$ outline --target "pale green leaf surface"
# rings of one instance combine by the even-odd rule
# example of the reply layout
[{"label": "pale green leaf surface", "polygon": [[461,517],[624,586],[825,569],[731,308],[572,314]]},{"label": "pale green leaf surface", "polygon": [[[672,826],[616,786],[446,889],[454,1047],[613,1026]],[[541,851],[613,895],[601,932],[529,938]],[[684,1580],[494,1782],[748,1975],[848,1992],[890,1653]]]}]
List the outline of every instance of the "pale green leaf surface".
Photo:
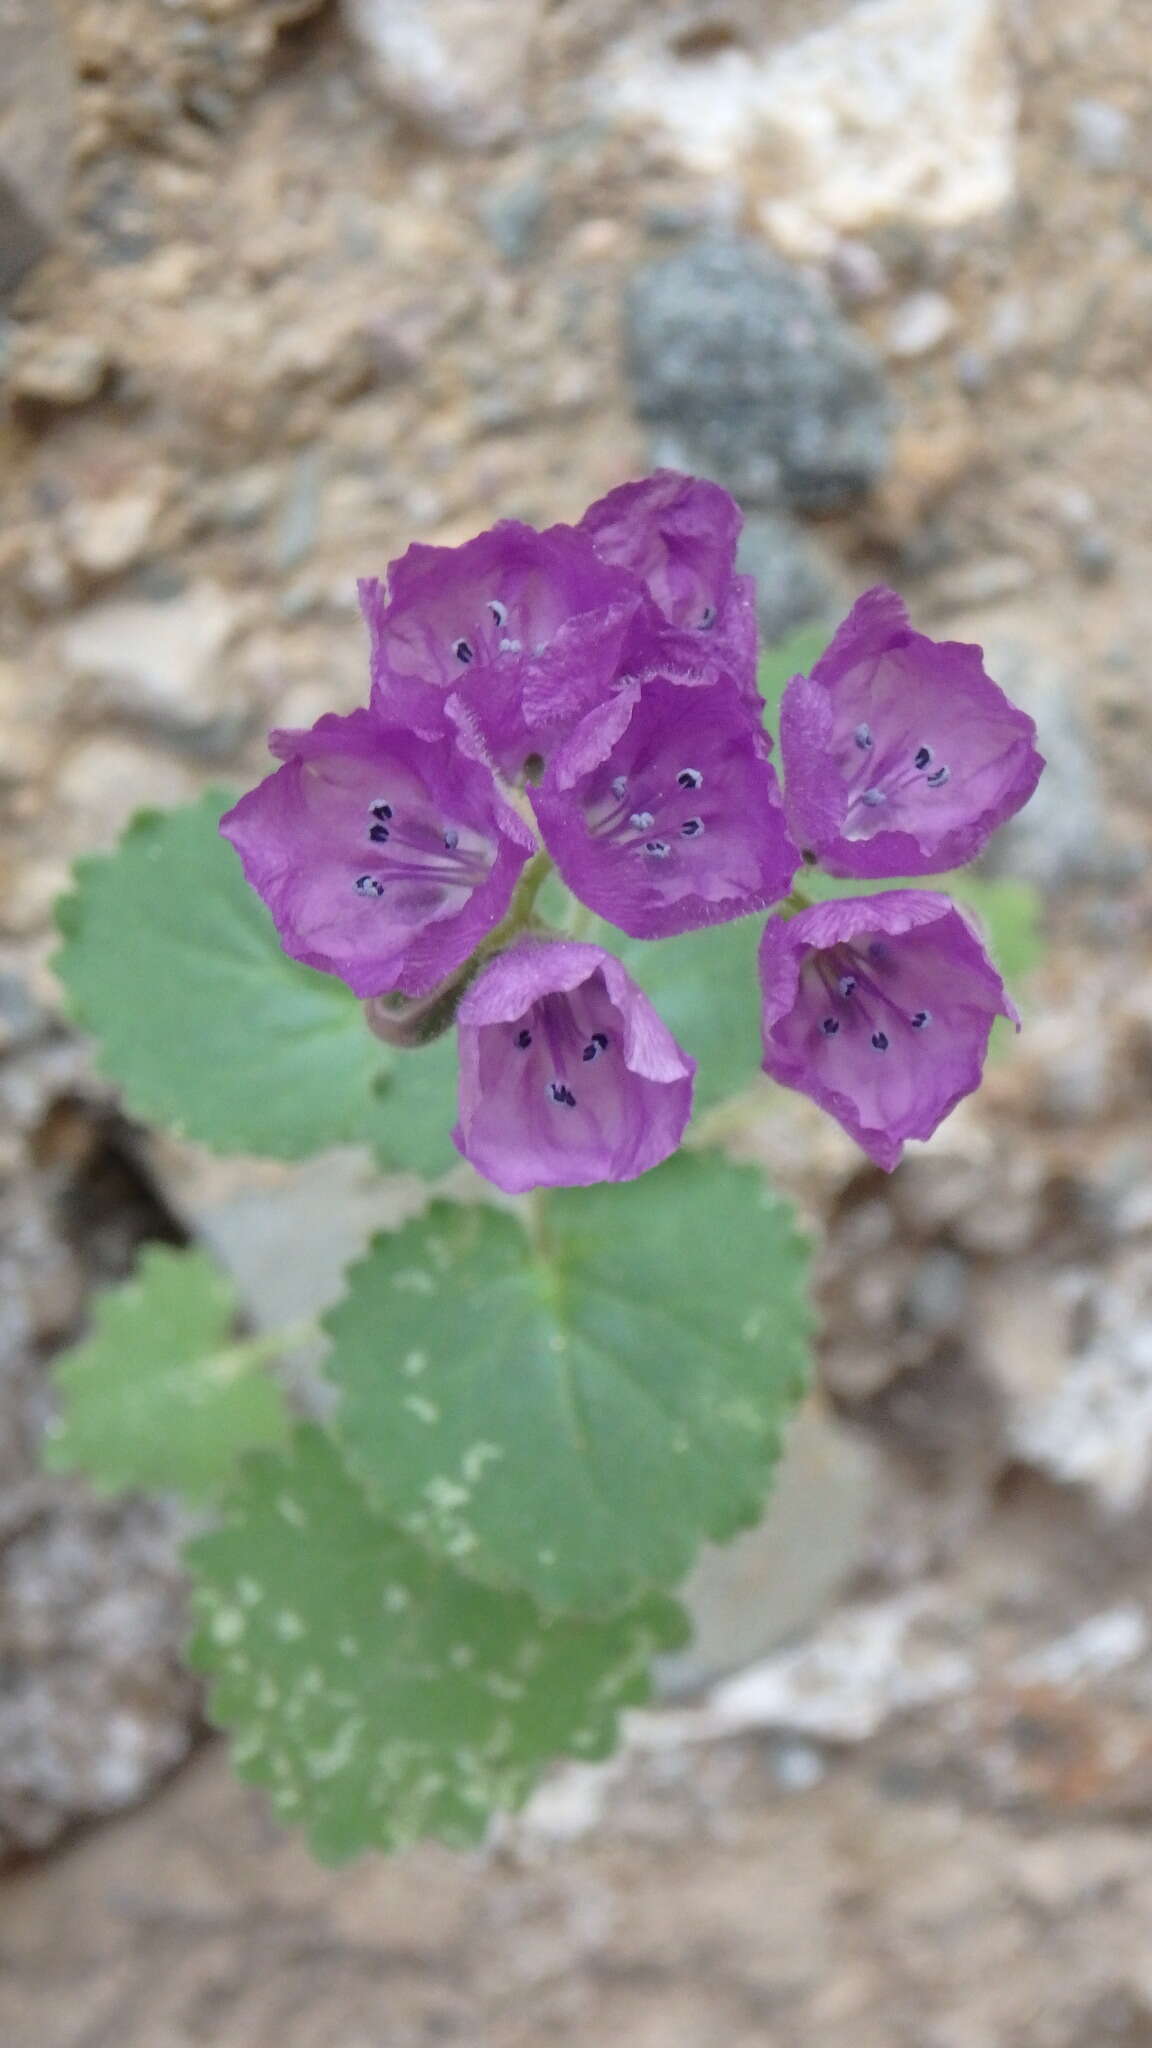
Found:
[{"label": "pale green leaf surface", "polygon": [[262,1455],[248,1460],[219,1529],[189,1547],[197,1624],[191,1660],[212,1679],[210,1712],[230,1732],[239,1775],[269,1789],[280,1818],[304,1825],[321,1860],[337,1863],[364,1849],[391,1849],[428,1835],[461,1846],[481,1838],[491,1811],[519,1806],[553,1756],[593,1758],[609,1753],[620,1708],[644,1699],[652,1654],[683,1642],[687,1630],[680,1609],[659,1598],[607,1622],[544,1621],[524,1597],[493,1592],[455,1573],[369,1508],[327,1437],[304,1426],[284,1456]]},{"label": "pale green leaf surface", "polygon": [[98,1039],[101,1069],[121,1088],[131,1112],[226,1153],[244,1152],[295,1160],[334,1144],[362,1141],[375,1110],[372,1088],[389,1061],[387,1051],[367,1032],[359,1002],[340,981],[290,961],[282,952],[270,918],[216,826],[229,797],[211,792],[196,803],[172,812],[139,814],[114,852],[78,864],[75,891],[58,906],[64,942],[54,962],[79,1022]]},{"label": "pale green leaf surface", "polygon": [[680,1045],[698,1061],[693,1108],[697,1115],[747,1086],[759,1069],[761,1059],[760,1002],[757,954],[765,919],[761,914],[662,940],[644,941],[628,938],[605,927],[602,943],[610,945],[651,1000]]},{"label": "pale green leaf surface", "polygon": [[214,1498],[242,1451],[281,1439],[286,1421],[278,1389],[257,1367],[247,1366],[230,1334],[236,1306],[230,1287],[206,1254],[154,1246],[143,1251],[136,1276],[96,1297],[91,1336],[57,1359],[52,1373],[63,1407],[45,1447],[46,1464],[54,1471],[81,1471],[102,1491],[137,1489],[178,1492],[197,1502]]},{"label": "pale green leaf surface", "polygon": [[458,1067],[457,1034],[454,1028],[423,1048],[395,1052],[391,1072],[373,1102],[364,1134],[373,1145],[382,1164],[412,1171],[434,1180],[460,1161],[449,1135],[458,1117]]},{"label": "pale green leaf surface", "polygon": [[818,624],[810,624],[801,627],[776,645],[762,651],[758,668],[758,685],[765,702],[765,724],[774,735],[778,730],[780,702],[789,683],[796,674],[807,674],[826,649],[833,635],[833,628]]},{"label": "pale green leaf surface", "polygon": [[799,871],[795,887],[813,900],[823,902],[841,898],[908,889],[936,891],[950,895],[975,912],[984,930],[990,952],[1008,984],[1022,980],[1036,968],[1043,956],[1043,942],[1039,928],[1040,904],[1036,891],[1027,883],[1010,878],[987,878],[967,868],[938,876],[877,881],[828,876],[816,867]]},{"label": "pale green leaf surface", "polygon": [[756,1518],[768,1490],[782,1425],[803,1384],[807,1361],[806,1257],[786,1205],[768,1195],[755,1173],[703,1155],[682,1155],[637,1182],[558,1193],[548,1199],[549,1256],[535,1256],[515,1219],[488,1209],[438,1206],[395,1235],[380,1238],[350,1275],[348,1295],[326,1318],[333,1346],[327,1369],[343,1391],[337,1426],[351,1464],[373,1499],[427,1545],[486,1582],[523,1588],[547,1610],[598,1613],[682,1577],[702,1540],[723,1541]]}]

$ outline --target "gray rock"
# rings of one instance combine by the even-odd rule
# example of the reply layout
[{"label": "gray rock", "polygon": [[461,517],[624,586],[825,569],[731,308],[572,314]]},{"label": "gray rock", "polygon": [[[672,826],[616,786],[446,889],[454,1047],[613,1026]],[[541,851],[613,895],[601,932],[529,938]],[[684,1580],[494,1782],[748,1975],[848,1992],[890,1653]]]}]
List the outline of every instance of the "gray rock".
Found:
[{"label": "gray rock", "polygon": [[499,252],[510,265],[519,266],[530,260],[538,245],[548,210],[548,193],[543,181],[529,174],[510,185],[490,189],[481,196],[477,210],[483,226]]},{"label": "gray rock", "polygon": [[447,147],[464,150],[492,148],[506,143],[522,129],[532,39],[539,25],[540,0],[502,0],[497,26],[489,0],[343,0],[343,17],[351,38],[363,56],[366,78],[387,108]]},{"label": "gray rock", "polygon": [[1074,102],[1069,118],[1076,155],[1084,168],[1097,175],[1116,174],[1125,168],[1131,151],[1132,124],[1128,114],[1109,102],[1095,99],[1084,99]]},{"label": "gray rock", "polygon": [[737,567],[756,578],[758,619],[765,646],[772,647],[801,626],[834,618],[840,594],[835,577],[797,522],[786,513],[758,512],[747,519],[740,543]]},{"label": "gray rock", "polygon": [[180,1544],[189,1531],[188,1514],[173,1503],[135,1498],[100,1502],[79,1482],[44,1474],[38,1448],[51,1403],[44,1359],[58,1344],[75,1339],[91,1288],[124,1275],[141,1238],[172,1229],[137,1173],[121,1127],[87,1095],[87,1056],[77,1041],[47,1017],[12,977],[0,978],[0,1673],[0,1856],[46,1847],[72,1824],[121,1810],[141,1797],[186,1754],[198,1726],[199,1690],[180,1658],[187,1629]]},{"label": "gray rock", "polygon": [[10,292],[50,247],[63,220],[69,185],[71,125],[71,77],[66,44],[52,0],[5,0],[0,9],[0,298]]},{"label": "gray rock", "polygon": [[765,507],[785,502],[802,513],[834,512],[864,495],[888,467],[891,410],[879,363],[870,346],[853,333],[826,295],[803,274],[746,238],[704,236],[636,274],[625,310],[627,359],[637,414],[653,426],[656,459],[709,472],[747,502]]}]

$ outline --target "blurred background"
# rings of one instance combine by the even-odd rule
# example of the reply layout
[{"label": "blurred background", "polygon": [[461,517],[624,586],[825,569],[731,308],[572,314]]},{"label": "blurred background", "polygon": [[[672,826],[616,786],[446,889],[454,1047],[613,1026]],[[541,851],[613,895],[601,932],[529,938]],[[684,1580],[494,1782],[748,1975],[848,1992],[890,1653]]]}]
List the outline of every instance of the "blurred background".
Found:
[{"label": "blurred background", "polygon": [[[1149,645],[1152,629],[1152,13],[1135,0],[191,0],[1,0],[0,15],[0,2035],[5,2048],[531,2048],[544,2039],[586,2048],[1085,2048],[1152,2043],[1152,948]],[[133,810],[262,774],[264,730],[354,705],[366,684],[353,584],[416,539],[458,541],[502,514],[548,524],[659,461],[712,474],[741,498],[767,641],[831,619],[872,580],[896,583],[925,629],[986,644],[990,670],[1038,719],[1050,773],[994,861],[1040,894],[1045,952],[1019,992],[1027,1029],[975,1099],[887,1182],[802,1101],[752,1117],[745,1139],[820,1231],[821,1393],[803,1419],[768,1528],[700,1580],[701,1645],[612,1765],[562,1770],[482,1857],[427,1850],[324,1874],[231,1781],[181,1664],[180,1515],[164,1501],[103,1502],[36,1469],[49,1359],[145,1241],[203,1235],[232,1266],[258,1320],[272,1214],[305,1231],[334,1201],[315,1169],[221,1168],[125,1122],[63,1021],[50,969],[52,904],[76,855],[111,845]]]}]

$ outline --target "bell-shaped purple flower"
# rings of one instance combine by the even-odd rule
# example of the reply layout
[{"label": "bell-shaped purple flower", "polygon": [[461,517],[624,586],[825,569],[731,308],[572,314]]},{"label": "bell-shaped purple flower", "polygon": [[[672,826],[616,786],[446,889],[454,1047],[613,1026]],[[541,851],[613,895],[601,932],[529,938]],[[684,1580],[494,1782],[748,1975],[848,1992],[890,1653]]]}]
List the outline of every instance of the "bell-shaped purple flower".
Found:
[{"label": "bell-shaped purple flower", "polygon": [[756,691],[757,627],[754,578],[735,574],[735,557],[744,518],[734,499],[716,483],[670,470],[659,470],[644,479],[619,486],[588,508],[579,524],[604,560],[628,570],[642,581],[665,623],[677,631],[665,642],[666,656],[682,666],[717,660],[750,694]]},{"label": "bell-shaped purple flower", "polygon": [[875,878],[938,873],[966,863],[979,854],[993,831],[1028,801],[1043,769],[1034,724],[985,673],[980,647],[957,642],[937,642],[911,629],[902,599],[880,586],[862,595],[809,677],[794,677],[782,699],[780,735],[788,812],[795,838],[832,874]]},{"label": "bell-shaped purple flower", "polygon": [[523,941],[491,963],[468,990],[459,1007],[460,1119],[452,1140],[479,1173],[510,1194],[544,1186],[580,1186],[633,1179],[668,1157],[677,1148],[691,1111],[695,1062],[682,1051],[651,1005],[614,956],[592,945],[563,941]]},{"label": "bell-shaped purple flower", "polygon": [[361,602],[372,641],[373,702],[386,716],[427,718],[430,700],[446,707],[450,716],[509,780],[518,780],[529,757],[546,754],[557,736],[609,690],[619,670],[625,638],[646,597],[638,579],[602,560],[586,535],[571,527],[555,526],[542,533],[520,522],[504,521],[456,548],[415,543],[389,568],[387,588],[373,578],[360,583]]},{"label": "bell-shaped purple flower", "polygon": [[932,892],[899,890],[821,904],[788,918],[769,919],[760,947],[765,1071],[782,1084],[808,1095],[837,1120],[870,1157],[887,1172],[898,1165],[906,1139],[927,1139],[960,1100],[979,1085],[993,1020],[1000,1014],[1019,1025],[1019,1017],[973,925],[949,898]]},{"label": "bell-shaped purple flower", "polygon": [[769,748],[755,708],[726,674],[714,672],[710,683],[657,672],[621,687],[612,699],[592,711],[554,756],[539,787],[531,792],[543,838],[563,878],[579,899],[631,936],[657,938],[732,919],[775,903],[786,895],[800,858],[788,830]]},{"label": "bell-shaped purple flower", "polygon": [[327,714],[308,732],[273,732],[269,745],[285,764],[239,801],[220,823],[240,857],[247,879],[266,902],[288,955],[343,979],[360,998],[397,990],[414,996],[426,993],[464,962],[507,909],[519,872],[534,849],[533,835],[500,796],[488,768],[464,755],[437,727],[422,731],[362,708],[346,716]]}]

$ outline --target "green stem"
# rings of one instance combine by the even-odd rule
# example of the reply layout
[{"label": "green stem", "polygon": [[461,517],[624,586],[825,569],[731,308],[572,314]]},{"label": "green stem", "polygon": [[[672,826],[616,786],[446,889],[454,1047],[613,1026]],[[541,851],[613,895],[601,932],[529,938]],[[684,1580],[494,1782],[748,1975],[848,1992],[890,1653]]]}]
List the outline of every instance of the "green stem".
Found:
[{"label": "green stem", "polygon": [[526,1195],[523,1199],[522,1215],[527,1235],[538,1258],[547,1261],[552,1257],[553,1243],[550,1227],[549,1194],[546,1189],[537,1188]]},{"label": "green stem", "polygon": [[535,901],[553,866],[550,856],[541,850],[529,860],[521,874],[506,915],[486,937],[463,966],[427,998],[410,999],[400,995],[372,998],[364,1008],[370,1028],[385,1042],[403,1049],[414,1049],[433,1041],[452,1026],[462,995],[488,961],[503,950],[532,923]]},{"label": "green stem", "polygon": [[788,918],[814,906],[813,900],[802,889],[794,889],[780,905],[776,914]]},{"label": "green stem", "polygon": [[205,1376],[218,1385],[232,1384],[287,1352],[295,1351],[321,1338],[322,1332],[318,1322],[303,1321],[281,1329],[242,1341],[216,1354],[205,1362]]}]

